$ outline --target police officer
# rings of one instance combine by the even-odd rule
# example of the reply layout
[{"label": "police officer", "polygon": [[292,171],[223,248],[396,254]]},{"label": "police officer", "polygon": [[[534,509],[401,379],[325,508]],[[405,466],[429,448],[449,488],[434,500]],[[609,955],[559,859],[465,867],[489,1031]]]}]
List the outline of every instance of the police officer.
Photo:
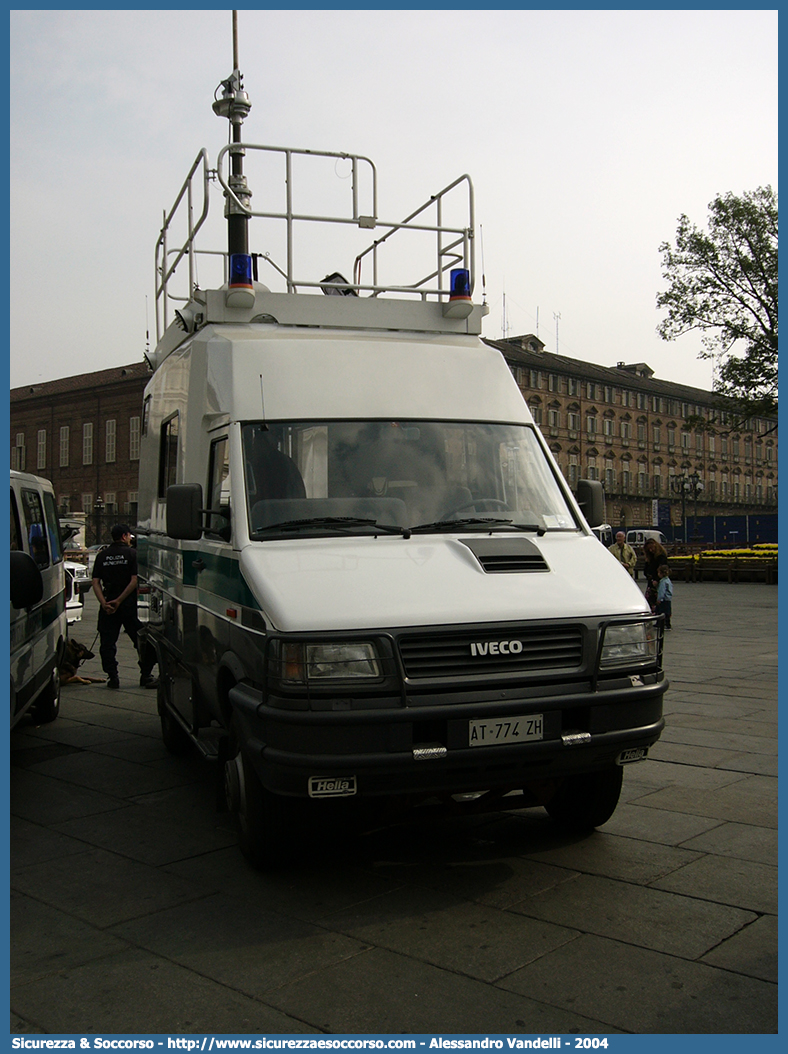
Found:
[{"label": "police officer", "polygon": [[[100,606],[98,621],[102,667],[108,677],[107,688],[118,689],[119,685],[116,645],[122,627],[138,650],[138,631],[141,625],[137,615],[137,554],[131,544],[131,533],[128,524],[116,524],[111,529],[112,544],[98,553],[93,566],[92,585]],[[147,647],[139,657],[140,687],[153,688],[159,683],[152,673],[156,653]]]}]

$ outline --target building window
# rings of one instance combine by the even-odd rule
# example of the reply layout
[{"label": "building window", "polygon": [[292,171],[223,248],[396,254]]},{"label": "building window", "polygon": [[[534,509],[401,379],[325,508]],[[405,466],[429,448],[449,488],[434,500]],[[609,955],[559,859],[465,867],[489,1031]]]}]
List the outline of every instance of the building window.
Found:
[{"label": "building window", "polygon": [[615,433],[615,421],[613,417],[608,417],[603,420],[603,433],[606,439],[612,440]]},{"label": "building window", "polygon": [[128,491],[127,500],[124,506],[124,512],[129,518],[132,523],[136,523],[138,502],[138,491]]},{"label": "building window", "polygon": [[59,497],[59,510],[62,515],[68,515],[70,512],[70,506],[71,498],[69,494],[61,494]]},{"label": "building window", "polygon": [[615,478],[614,463],[610,458],[605,461],[605,487],[611,492],[615,486]]},{"label": "building window", "polygon": [[568,480],[571,486],[576,486],[578,479],[578,455],[569,453],[569,464],[568,469],[569,471]]},{"label": "building window", "polygon": [[647,474],[645,470],[641,469],[638,474],[638,494],[645,494],[647,491]]},{"label": "building window", "polygon": [[37,469],[42,470],[46,468],[46,429],[40,429],[37,433]]},{"label": "building window", "polygon": [[569,431],[578,432],[580,431],[580,414],[575,412],[568,412],[568,427]]},{"label": "building window", "polygon": [[622,493],[630,493],[631,487],[631,471],[627,468],[622,469],[621,477]]},{"label": "building window", "polygon": [[604,401],[609,404],[613,402],[613,390],[612,386],[605,386],[604,391]]},{"label": "building window", "polygon": [[653,443],[655,447],[659,447],[661,440],[661,429],[660,425],[655,424],[652,429],[653,435]]},{"label": "building window", "polygon": [[559,378],[553,374],[548,374],[548,390],[551,392],[559,392]]},{"label": "building window", "polygon": [[567,394],[570,396],[578,396],[580,391],[580,384],[578,378],[568,378],[567,383]]},{"label": "building window", "polygon": [[590,480],[598,480],[598,475],[595,456],[588,456],[587,470],[588,474],[587,478]]},{"label": "building window", "polygon": [[653,492],[655,496],[659,496],[662,491],[661,476],[658,472],[653,477]]},{"label": "building window", "polygon": [[84,493],[81,495],[82,509],[83,513],[90,514],[93,512],[93,495],[90,493]]},{"label": "building window", "polygon": [[140,460],[140,416],[130,417],[129,424],[129,456],[130,460]]},{"label": "building window", "polygon": [[117,512],[116,501],[116,493],[113,491],[106,491],[104,498],[104,511],[108,514],[114,514]]},{"label": "building window", "polygon": [[637,427],[637,436],[638,442],[641,447],[645,447],[646,441],[646,424],[644,420],[638,422]]},{"label": "building window", "polygon": [[704,437],[702,432],[698,432],[696,435],[696,456],[702,456],[704,449]]},{"label": "building window", "polygon": [[541,402],[537,399],[529,402],[529,408],[533,417],[534,421],[537,426],[541,426],[542,422],[542,409]]},{"label": "building window", "polygon": [[621,436],[621,440],[628,443],[631,437],[631,425],[629,421],[622,421],[620,426]]},{"label": "building window", "polygon": [[681,436],[681,447],[683,451],[689,451],[690,443],[690,434],[686,431],[682,431]]},{"label": "building window", "polygon": [[593,401],[596,399],[596,385],[592,382],[588,381],[586,386],[587,396],[588,400]]},{"label": "building window", "polygon": [[716,452],[716,441],[714,435],[709,435],[708,440],[708,450],[709,456],[713,458]]},{"label": "building window", "polygon": [[116,459],[116,420],[107,420],[106,424],[105,459],[107,463],[113,463]]},{"label": "building window", "polygon": [[588,414],[586,418],[586,429],[589,436],[593,436],[596,431],[596,416],[593,414]]},{"label": "building window", "polygon": [[24,433],[17,433],[15,437],[15,444],[12,450],[12,458],[11,465],[12,469],[19,471],[25,471],[25,438]]},{"label": "building window", "polygon": [[647,395],[642,392],[637,392],[637,408],[643,410],[647,409],[648,405]]},{"label": "building window", "polygon": [[82,460],[83,466],[92,465],[93,461],[93,423],[85,423],[83,425],[82,448]]},{"label": "building window", "polygon": [[560,428],[560,411],[556,409],[548,409],[548,424],[550,428]]},{"label": "building window", "polygon": [[533,370],[533,368],[530,372],[530,387],[533,389],[540,389],[540,374],[538,370]]},{"label": "building window", "polygon": [[66,425],[60,427],[59,436],[60,449],[59,454],[59,461],[60,467],[68,467],[69,463],[70,426]]}]

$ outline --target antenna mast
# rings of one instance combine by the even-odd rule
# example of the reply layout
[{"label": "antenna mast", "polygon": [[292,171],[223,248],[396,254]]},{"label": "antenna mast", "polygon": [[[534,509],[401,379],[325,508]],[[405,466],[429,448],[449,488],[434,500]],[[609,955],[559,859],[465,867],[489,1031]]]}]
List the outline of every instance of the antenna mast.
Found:
[{"label": "antenna mast", "polygon": [[231,192],[226,194],[225,214],[228,222],[228,251],[230,266],[228,298],[232,296],[232,303],[238,306],[254,298],[248,240],[248,229],[251,192],[248,187],[243,170],[242,124],[252,108],[249,97],[243,88],[243,78],[239,68],[237,20],[237,10],[232,12],[233,54],[233,73],[217,87],[217,92],[222,88],[222,96],[214,100],[213,109],[217,116],[226,118],[230,121],[231,157],[231,168],[228,182]]}]

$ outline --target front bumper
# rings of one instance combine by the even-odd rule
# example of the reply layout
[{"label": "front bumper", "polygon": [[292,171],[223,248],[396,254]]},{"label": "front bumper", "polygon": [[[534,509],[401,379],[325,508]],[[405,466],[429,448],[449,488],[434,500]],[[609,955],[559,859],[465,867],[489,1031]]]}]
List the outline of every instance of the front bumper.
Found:
[{"label": "front bumper", "polygon": [[[421,701],[418,706],[380,705],[370,709],[286,710],[267,705],[260,691],[242,683],[233,687],[230,696],[248,756],[266,789],[282,795],[307,797],[315,781],[329,781],[342,793],[368,797],[390,795],[421,796],[519,788],[531,782],[604,768],[617,763],[623,751],[647,751],[663,730],[662,699],[669,682],[659,674],[648,684],[591,692],[584,685],[575,690],[535,697],[531,692],[464,693],[449,705]],[[474,747],[469,746],[469,720],[494,719],[535,714],[543,714],[543,740]]]}]

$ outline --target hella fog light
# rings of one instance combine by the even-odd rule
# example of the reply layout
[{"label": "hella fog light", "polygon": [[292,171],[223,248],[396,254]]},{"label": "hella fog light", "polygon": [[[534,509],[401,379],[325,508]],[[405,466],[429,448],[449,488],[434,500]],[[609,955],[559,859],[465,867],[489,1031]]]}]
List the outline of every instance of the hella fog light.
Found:
[{"label": "hella fog light", "polygon": [[641,622],[625,624],[610,624],[605,629],[600,661],[600,669],[636,664],[644,664],[655,660],[657,655],[657,629],[654,623]]}]

